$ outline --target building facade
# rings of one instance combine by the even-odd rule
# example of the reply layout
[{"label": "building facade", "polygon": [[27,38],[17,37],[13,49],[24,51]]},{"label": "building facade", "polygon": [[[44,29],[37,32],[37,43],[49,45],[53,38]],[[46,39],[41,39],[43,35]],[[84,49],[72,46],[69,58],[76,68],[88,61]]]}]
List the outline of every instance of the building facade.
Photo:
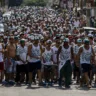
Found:
[{"label": "building facade", "polygon": [[82,8],[87,6],[88,8],[88,6],[92,7],[96,7],[96,0],[59,0],[60,2],[60,7],[65,7],[65,6],[69,7],[67,6],[71,7],[70,6],[75,7],[78,6],[76,7],[81,7]]}]

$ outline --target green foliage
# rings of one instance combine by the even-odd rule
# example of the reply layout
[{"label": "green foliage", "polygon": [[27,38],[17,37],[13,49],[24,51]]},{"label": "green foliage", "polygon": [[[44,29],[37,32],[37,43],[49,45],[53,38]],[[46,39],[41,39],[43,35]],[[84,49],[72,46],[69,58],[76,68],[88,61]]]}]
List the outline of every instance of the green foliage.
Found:
[{"label": "green foliage", "polygon": [[25,5],[32,6],[30,5],[37,6],[46,6],[47,0],[24,0],[23,4]]}]

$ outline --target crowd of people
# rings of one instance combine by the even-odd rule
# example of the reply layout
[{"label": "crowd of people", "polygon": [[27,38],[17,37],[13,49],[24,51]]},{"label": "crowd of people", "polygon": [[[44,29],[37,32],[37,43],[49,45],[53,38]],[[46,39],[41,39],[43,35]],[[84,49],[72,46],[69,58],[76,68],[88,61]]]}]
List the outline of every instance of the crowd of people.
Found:
[{"label": "crowd of people", "polygon": [[91,84],[96,83],[96,60],[95,56],[96,50],[96,40],[93,34],[89,32],[86,32],[83,27],[85,27],[87,23],[87,16],[84,14],[77,11],[76,12],[71,9],[69,10],[64,10],[61,12],[59,12],[53,9],[44,7],[31,7],[25,6],[27,7],[17,7],[9,8],[9,11],[11,11],[11,15],[10,16],[2,17],[2,20],[5,27],[5,31],[4,32],[0,32],[0,82],[2,82],[2,85],[21,85],[24,83],[28,85],[30,88],[33,83],[40,85],[38,86],[55,86],[53,85],[58,83],[59,87],[65,86],[65,88],[70,88],[71,84],[72,86],[73,81],[80,85],[81,87],[85,85],[89,88],[91,88]]}]

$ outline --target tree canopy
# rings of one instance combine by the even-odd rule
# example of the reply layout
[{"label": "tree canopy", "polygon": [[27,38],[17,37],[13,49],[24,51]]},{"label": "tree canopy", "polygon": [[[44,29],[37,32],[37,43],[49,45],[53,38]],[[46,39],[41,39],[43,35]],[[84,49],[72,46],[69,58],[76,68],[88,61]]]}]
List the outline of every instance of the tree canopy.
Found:
[{"label": "tree canopy", "polygon": [[25,5],[29,5],[30,7],[30,5],[39,6],[46,6],[47,2],[47,0],[23,0],[23,4]]}]

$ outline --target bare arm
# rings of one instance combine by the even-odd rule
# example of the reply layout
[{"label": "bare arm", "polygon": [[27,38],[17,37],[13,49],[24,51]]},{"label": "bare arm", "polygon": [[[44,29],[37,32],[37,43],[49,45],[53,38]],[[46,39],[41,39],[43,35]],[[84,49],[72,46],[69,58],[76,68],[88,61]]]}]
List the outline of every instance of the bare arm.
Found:
[{"label": "bare arm", "polygon": [[4,53],[4,48],[3,44],[1,44],[2,46],[2,50],[0,52],[3,53]]},{"label": "bare arm", "polygon": [[32,57],[31,53],[32,47],[32,45],[29,45],[28,48],[28,56]]},{"label": "bare arm", "polygon": [[92,47],[92,53],[91,60],[91,64],[95,64],[96,66],[96,62],[95,57],[96,56],[94,51]]},{"label": "bare arm", "polygon": [[57,53],[57,64],[59,64],[59,55],[61,51],[62,47],[60,46]]},{"label": "bare arm", "polygon": [[79,66],[80,60],[80,56],[83,51],[83,50],[82,46],[79,50],[79,51],[76,57],[77,57],[76,60],[76,65]]},{"label": "bare arm", "polygon": [[41,45],[40,44],[41,55],[40,53],[40,57],[42,60],[43,49]]},{"label": "bare arm", "polygon": [[71,46],[71,60],[74,60],[74,56],[73,49]]},{"label": "bare arm", "polygon": [[9,46],[7,46],[6,51],[6,57],[9,58]]}]

